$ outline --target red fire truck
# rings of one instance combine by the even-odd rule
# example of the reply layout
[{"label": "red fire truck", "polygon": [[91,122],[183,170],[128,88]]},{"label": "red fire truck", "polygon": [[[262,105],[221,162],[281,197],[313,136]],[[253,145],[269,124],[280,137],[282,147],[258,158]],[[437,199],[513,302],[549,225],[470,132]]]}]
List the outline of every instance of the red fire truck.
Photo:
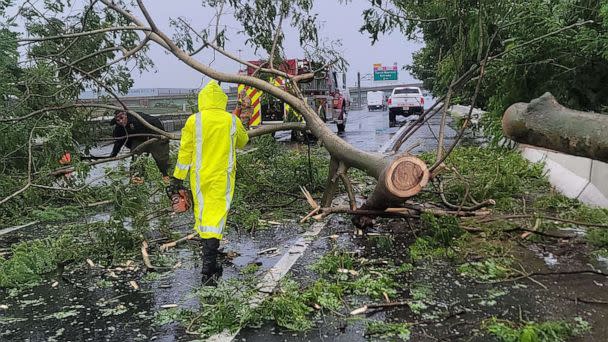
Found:
[{"label": "red fire truck", "polygon": [[[336,124],[339,133],[344,132],[350,103],[350,95],[346,86],[346,74],[331,70],[320,72],[313,78],[300,82],[299,86],[309,105],[316,110],[325,122]],[[301,115],[292,110],[288,105],[268,94],[262,94],[260,100],[261,122],[285,122],[302,120]],[[294,76],[308,73],[318,68],[317,64],[304,59],[289,59],[282,62],[277,69]],[[286,88],[285,80],[279,77],[272,77],[273,84]],[[257,69],[253,67],[247,67],[246,74],[252,76]],[[249,63],[259,66],[266,62],[260,60]],[[339,74],[342,82],[338,82]]]}]

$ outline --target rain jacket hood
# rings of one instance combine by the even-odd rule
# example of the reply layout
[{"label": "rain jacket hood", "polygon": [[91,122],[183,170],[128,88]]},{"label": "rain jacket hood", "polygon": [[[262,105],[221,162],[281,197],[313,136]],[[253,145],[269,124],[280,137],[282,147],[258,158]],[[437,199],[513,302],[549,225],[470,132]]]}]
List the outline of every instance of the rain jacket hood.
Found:
[{"label": "rain jacket hood", "polygon": [[213,109],[217,109],[225,111],[227,106],[228,97],[216,81],[211,81],[199,92],[198,99],[198,107],[199,111],[203,111]]}]

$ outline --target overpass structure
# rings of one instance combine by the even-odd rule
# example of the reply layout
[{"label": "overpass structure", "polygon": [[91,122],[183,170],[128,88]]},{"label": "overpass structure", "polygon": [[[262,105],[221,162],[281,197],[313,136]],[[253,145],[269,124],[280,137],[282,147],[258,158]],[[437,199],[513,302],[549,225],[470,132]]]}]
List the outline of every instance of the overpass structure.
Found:
[{"label": "overpass structure", "polygon": [[[143,111],[149,114],[167,114],[192,113],[196,110],[198,93],[200,89],[194,88],[140,88],[138,89],[132,89],[126,94],[119,97],[120,101],[130,108],[136,111]],[[79,102],[86,103],[96,103],[101,102],[119,105],[120,102],[104,93],[97,94],[92,92],[86,92],[80,95]],[[234,107],[236,103],[236,87],[231,87],[225,90],[229,98],[229,109]]]},{"label": "overpass structure", "polygon": [[[424,84],[420,83],[409,83],[407,84],[388,84],[372,86],[362,86],[361,88],[361,92],[374,91],[378,91],[391,92],[393,88],[400,87],[418,87],[422,88]],[[352,92],[357,92],[358,88],[356,87],[351,87],[348,89]]]}]

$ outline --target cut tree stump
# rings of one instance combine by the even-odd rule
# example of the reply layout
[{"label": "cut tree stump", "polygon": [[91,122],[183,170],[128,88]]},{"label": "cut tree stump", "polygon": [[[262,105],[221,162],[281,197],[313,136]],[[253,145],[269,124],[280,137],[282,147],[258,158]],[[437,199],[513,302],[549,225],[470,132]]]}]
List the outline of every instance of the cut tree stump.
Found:
[{"label": "cut tree stump", "polygon": [[420,159],[412,155],[401,155],[389,161],[384,169],[380,174],[377,185],[361,209],[367,209],[382,210],[403,202],[404,200],[417,194],[425,187],[429,180],[430,174],[426,163]]},{"label": "cut tree stump", "polygon": [[529,103],[515,103],[505,111],[502,121],[502,127],[504,135],[517,142],[550,149],[572,155],[590,158],[608,163],[608,115],[591,112],[585,112],[567,108],[558,103],[554,96],[549,93],[545,94]]},{"label": "cut tree stump", "polygon": [[392,196],[402,199],[411,197],[419,193],[426,184],[428,183],[430,175],[426,164],[419,158],[409,155],[405,155],[394,160],[388,167],[384,175],[384,186]]},{"label": "cut tree stump", "polygon": [[[425,162],[413,155],[405,154],[389,160],[378,178],[378,183],[372,193],[361,207],[360,210],[384,210],[391,207],[397,207],[404,202],[404,200],[417,194],[426,186],[430,178],[430,172]],[[355,216],[352,220],[355,225],[360,228],[371,227],[373,224],[373,216]]]}]

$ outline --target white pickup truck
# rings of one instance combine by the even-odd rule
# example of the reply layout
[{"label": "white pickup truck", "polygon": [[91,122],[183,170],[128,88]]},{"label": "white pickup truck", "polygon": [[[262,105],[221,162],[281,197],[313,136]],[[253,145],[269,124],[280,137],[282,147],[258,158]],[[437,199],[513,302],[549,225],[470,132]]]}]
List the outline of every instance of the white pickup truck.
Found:
[{"label": "white pickup truck", "polygon": [[388,100],[389,116],[389,126],[392,127],[396,125],[396,116],[401,115],[406,117],[410,115],[419,115],[423,113],[424,109],[424,98],[421,89],[417,87],[398,87],[393,89],[392,93]]}]

